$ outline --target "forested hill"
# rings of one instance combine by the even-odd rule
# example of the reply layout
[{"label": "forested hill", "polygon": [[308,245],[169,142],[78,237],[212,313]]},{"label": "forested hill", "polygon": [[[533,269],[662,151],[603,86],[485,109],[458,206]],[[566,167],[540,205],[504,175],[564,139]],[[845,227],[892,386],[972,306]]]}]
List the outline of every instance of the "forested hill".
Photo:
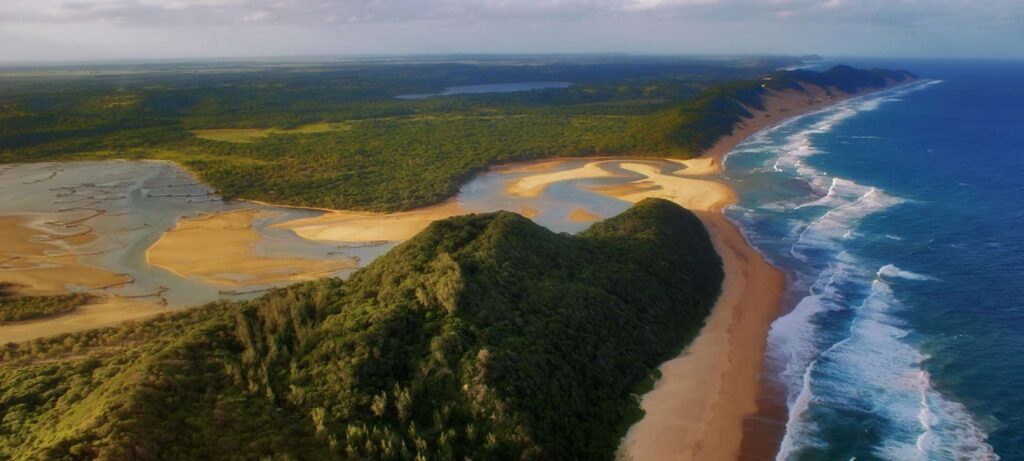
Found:
[{"label": "forested hill", "polygon": [[704,228],[693,214],[665,200],[650,199],[575,236],[555,234],[518,215],[506,212],[456,217],[438,222],[344,281],[328,279],[277,290],[250,302],[213,304],[144,322],[7,346],[0,364],[0,458],[23,459],[551,459],[611,459],[621,434],[640,413],[633,391],[649,378],[653,369],[694,337],[719,292],[724,272]]},{"label": "forested hill", "polygon": [[916,76],[907,71],[878,69],[865,70],[839,64],[823,72],[804,70],[779,71],[756,80],[742,80],[724,83],[709,88],[691,100],[648,116],[645,123],[637,127],[640,152],[663,152],[668,156],[690,157],[703,152],[712,147],[721,138],[732,134],[734,127],[744,119],[753,115],[745,108],[764,109],[764,96],[768,90],[803,93],[813,86],[836,96],[847,96],[915,80]]},{"label": "forested hill", "polygon": [[[743,106],[759,108],[766,88],[801,91],[805,82],[848,93],[912,78],[909,73],[838,66],[826,71],[775,71],[778,67],[795,64],[792,60],[702,60],[639,58],[609,58],[600,62],[578,61],[563,63],[534,60],[509,64],[499,60],[456,64],[365,63],[342,66],[198,71],[194,69],[115,76],[29,78],[0,76],[0,162],[54,161],[75,159],[152,158],[179,162],[228,198],[245,198],[289,205],[392,212],[432,204],[455,195],[465,180],[497,163],[556,157],[605,155],[689,158],[700,155],[747,114]],[[454,84],[518,82],[525,80],[571,80],[571,87],[499,94],[465,94],[415,100],[397,99],[399,92],[430,92]]]}]

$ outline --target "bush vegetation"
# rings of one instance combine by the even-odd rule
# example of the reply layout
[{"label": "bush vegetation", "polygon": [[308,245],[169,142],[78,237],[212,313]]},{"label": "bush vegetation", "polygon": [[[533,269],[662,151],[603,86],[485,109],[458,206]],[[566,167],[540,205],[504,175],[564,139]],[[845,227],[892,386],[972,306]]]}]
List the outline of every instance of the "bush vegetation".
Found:
[{"label": "bush vegetation", "polygon": [[[495,163],[563,156],[614,155],[694,157],[709,147],[747,113],[742,106],[757,107],[763,90],[759,76],[774,75],[779,86],[790,87],[801,81],[851,88],[877,85],[886,74],[838,67],[825,73],[802,71],[772,73],[773,69],[796,62],[792,59],[712,60],[669,58],[602,57],[567,59],[484,60],[458,63],[422,62],[334,64],[202,69],[186,66],[137,69],[130,74],[106,75],[101,68],[94,77],[0,77],[0,162],[118,158],[154,158],[178,161],[228,198],[245,198],[296,205],[359,210],[392,211],[431,204],[452,196],[466,179]],[[395,99],[398,94],[433,92],[450,85],[544,80],[574,81],[570,88],[501,94],[463,95],[414,100]],[[240,143],[209,140],[193,135],[193,129],[262,128],[269,134]],[[338,125],[338,129],[288,130],[325,122]]]},{"label": "bush vegetation", "polygon": [[0,282],[0,323],[43,318],[67,313],[88,302],[88,295],[80,293],[40,296],[21,296],[15,295],[10,292],[13,287],[9,284]]}]

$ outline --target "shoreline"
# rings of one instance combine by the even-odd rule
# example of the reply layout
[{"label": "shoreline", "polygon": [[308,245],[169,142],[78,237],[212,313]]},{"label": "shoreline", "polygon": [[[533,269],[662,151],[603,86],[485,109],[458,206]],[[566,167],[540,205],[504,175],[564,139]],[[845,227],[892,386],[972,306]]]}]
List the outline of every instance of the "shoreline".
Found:
[{"label": "shoreline", "polygon": [[[673,459],[693,460],[718,459],[772,459],[783,434],[765,420],[751,425],[751,417],[776,414],[787,411],[773,406],[775,394],[760,378],[764,369],[768,334],[772,323],[781,313],[787,278],[781,270],[771,265],[746,239],[739,228],[723,214],[723,210],[736,202],[738,195],[730,188],[732,200],[698,213],[722,258],[726,276],[720,296],[699,334],[678,356],[658,366],[661,376],[650,391],[640,398],[645,416],[628,430],[620,447],[620,457],[634,461]],[[722,138],[703,154],[712,161],[707,174],[720,174],[728,154],[740,143],[756,133],[792,119],[829,107],[841,101],[889,89],[897,85],[891,85],[884,88],[852,94],[840,93],[829,94],[821,87],[806,87],[807,93],[768,91],[763,110],[748,109],[753,115],[736,126],[732,135]]]}]

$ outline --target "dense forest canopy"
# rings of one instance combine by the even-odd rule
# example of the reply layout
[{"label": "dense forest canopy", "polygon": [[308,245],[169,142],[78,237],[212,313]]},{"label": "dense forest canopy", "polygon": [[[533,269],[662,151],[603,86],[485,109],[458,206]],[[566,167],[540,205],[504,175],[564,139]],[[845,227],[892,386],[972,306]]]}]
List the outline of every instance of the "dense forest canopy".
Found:
[{"label": "dense forest canopy", "polygon": [[508,211],[441,220],[344,281],[327,279],[276,290],[254,301],[214,304],[138,323],[6,346],[0,358],[0,458],[11,459],[460,459],[611,459],[625,428],[641,414],[634,393],[659,363],[677,351],[695,335],[717,297],[723,277],[722,266],[699,219],[670,201],[650,199],[575,236],[554,233]]},{"label": "dense forest canopy", "polygon": [[[763,76],[775,75],[772,85],[789,88],[802,81],[845,89],[876,87],[901,74],[839,67],[825,72],[775,70],[799,62],[796,58],[704,58],[609,56],[474,57],[305,63],[156,64],[133,66],[104,66],[72,70],[41,68],[0,71],[0,162],[119,158],[150,158],[177,161],[229,198],[249,198],[286,204],[377,211],[407,209],[436,202],[453,195],[467,178],[494,163],[561,156],[614,155],[694,157],[730,131],[748,107],[759,107]],[[436,92],[450,85],[562,80],[574,84],[567,88],[496,94],[461,95],[412,100],[396,99],[400,94]]]}]

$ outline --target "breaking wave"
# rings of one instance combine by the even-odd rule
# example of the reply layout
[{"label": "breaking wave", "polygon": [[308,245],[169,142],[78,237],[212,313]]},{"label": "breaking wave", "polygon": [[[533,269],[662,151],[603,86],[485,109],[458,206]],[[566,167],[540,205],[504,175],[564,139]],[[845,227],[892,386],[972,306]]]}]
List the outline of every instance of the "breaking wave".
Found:
[{"label": "breaking wave", "polygon": [[[872,421],[875,440],[869,441],[871,455],[885,459],[998,459],[966,408],[937,392],[922,365],[927,358],[909,341],[912,331],[897,315],[904,308],[893,288],[899,284],[934,281],[934,277],[858,258],[850,247],[865,232],[859,225],[867,217],[891,212],[906,201],[878,187],[865,185],[829,173],[809,160],[828,151],[814,142],[833,131],[845,121],[916,90],[939,82],[928,81],[870,97],[847,100],[823,111],[776,126],[739,147],[732,155],[755,153],[765,157],[764,167],[756,172],[806,184],[800,196],[744,208],[736,218],[749,229],[751,223],[775,222],[783,236],[765,244],[775,249],[768,254],[770,260],[788,267],[793,273],[790,290],[798,301],[792,310],[772,323],[768,341],[768,360],[785,389],[789,413],[785,436],[776,459],[785,460],[817,454],[828,458],[842,428],[858,427],[864,419]],[[748,230],[748,237],[756,243],[761,236]],[[880,234],[879,238],[900,239],[892,234]]]}]

